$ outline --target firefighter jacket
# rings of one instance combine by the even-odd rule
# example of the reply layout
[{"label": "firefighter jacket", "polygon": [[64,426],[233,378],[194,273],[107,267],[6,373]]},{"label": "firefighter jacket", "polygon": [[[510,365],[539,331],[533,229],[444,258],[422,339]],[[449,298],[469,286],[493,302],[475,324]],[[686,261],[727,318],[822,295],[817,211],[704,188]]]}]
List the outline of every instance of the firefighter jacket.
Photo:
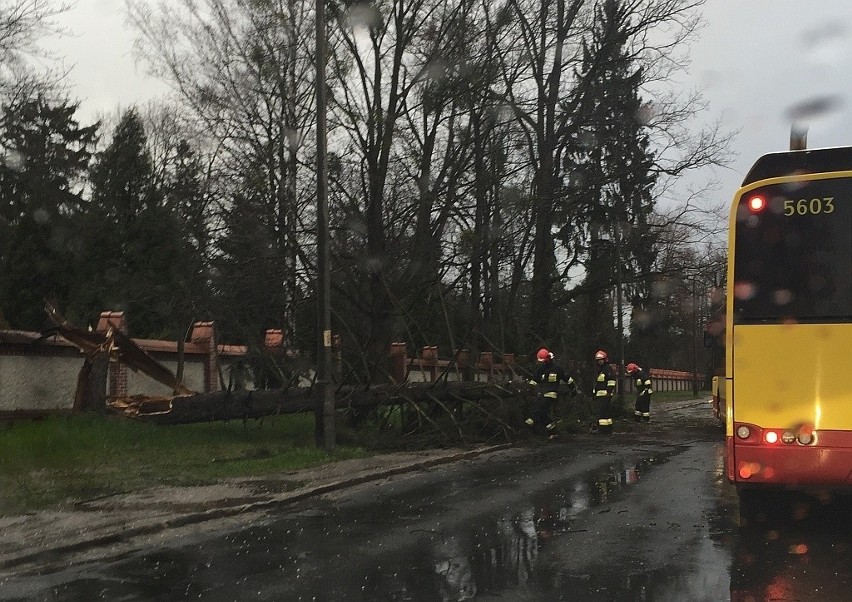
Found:
[{"label": "firefighter jacket", "polygon": [[556,399],[560,382],[567,383],[571,394],[576,393],[576,384],[572,376],[567,373],[564,369],[557,365],[552,361],[540,362],[535,373],[529,383],[538,386],[538,394],[548,398]]},{"label": "firefighter jacket", "polygon": [[598,366],[598,372],[596,376],[593,391],[593,393],[596,398],[605,397],[612,397],[616,387],[616,382],[613,370],[607,363]]},{"label": "firefighter jacket", "polygon": [[650,395],[652,392],[652,382],[650,377],[646,371],[640,368],[640,369],[631,375],[634,379],[636,388],[637,396]]}]

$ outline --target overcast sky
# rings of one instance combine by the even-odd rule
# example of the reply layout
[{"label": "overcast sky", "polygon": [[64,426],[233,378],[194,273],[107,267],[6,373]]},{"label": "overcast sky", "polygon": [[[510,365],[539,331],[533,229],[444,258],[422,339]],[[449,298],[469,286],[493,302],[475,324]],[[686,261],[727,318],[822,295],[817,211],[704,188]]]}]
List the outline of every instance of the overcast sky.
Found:
[{"label": "overcast sky", "polygon": [[[727,128],[740,131],[733,148],[737,157],[731,168],[717,173],[722,185],[718,200],[727,203],[753,161],[762,154],[788,148],[791,108],[827,98],[836,100],[832,109],[809,121],[808,146],[819,147],[852,144],[852,79],[849,60],[852,55],[852,0],[708,0],[703,11],[708,24],[691,50],[693,65],[690,73],[683,76],[684,86],[703,86],[709,107],[705,120],[722,117]],[[83,121],[138,101],[155,97],[167,91],[162,83],[145,77],[144,68],[135,64],[132,50],[133,34],[126,24],[124,0],[76,0],[76,7],[61,17],[60,22],[76,35],[45,44],[67,57],[66,63],[73,66],[69,81],[73,92],[82,102]]]},{"label": "overcast sky", "polygon": [[740,131],[733,147],[738,156],[729,172],[721,172],[725,201],[729,199],[756,158],[765,153],[786,150],[789,146],[791,112],[804,105],[819,105],[821,100],[830,98],[831,109],[809,117],[808,147],[852,145],[852,82],[849,59],[852,55],[852,0],[708,0],[704,12],[707,26],[691,53],[693,61],[692,76],[704,89],[711,117],[721,116],[728,128]]}]

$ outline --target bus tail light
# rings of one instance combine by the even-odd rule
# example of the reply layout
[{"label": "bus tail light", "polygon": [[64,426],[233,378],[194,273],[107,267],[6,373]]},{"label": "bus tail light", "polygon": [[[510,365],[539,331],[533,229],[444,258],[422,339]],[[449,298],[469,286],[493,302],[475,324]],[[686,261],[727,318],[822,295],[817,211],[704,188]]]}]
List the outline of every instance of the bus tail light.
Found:
[{"label": "bus tail light", "polygon": [[762,444],[774,446],[779,443],[790,445],[798,442],[801,445],[813,445],[816,441],[816,434],[813,425],[808,423],[786,430],[769,428],[765,429],[753,424],[741,423],[736,423],[734,428],[735,440],[740,443],[750,445],[758,445]]},{"label": "bus tail light", "polygon": [[815,440],[815,434],[814,425],[810,423],[805,423],[799,426],[797,437],[798,442],[802,445],[808,445],[812,444]]},{"label": "bus tail light", "polygon": [[752,197],[748,200],[748,206],[752,213],[757,213],[761,211],[765,208],[766,204],[766,200],[761,196],[757,195]]}]

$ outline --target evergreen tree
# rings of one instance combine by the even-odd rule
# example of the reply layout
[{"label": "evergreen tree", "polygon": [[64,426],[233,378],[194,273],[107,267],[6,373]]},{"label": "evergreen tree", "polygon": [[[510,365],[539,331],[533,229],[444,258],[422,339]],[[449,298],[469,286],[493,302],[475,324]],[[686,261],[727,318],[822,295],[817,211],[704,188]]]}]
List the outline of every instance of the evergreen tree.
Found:
[{"label": "evergreen tree", "polygon": [[0,166],[0,272],[0,312],[12,328],[39,329],[45,326],[44,301],[47,297],[63,306],[68,302],[71,258],[82,246],[73,222],[79,214],[81,199],[72,191],[80,183],[88,168],[98,125],[81,126],[74,117],[78,105],[67,100],[52,102],[41,94],[12,103],[4,108],[0,128],[0,143],[2,155]]},{"label": "evergreen tree", "polygon": [[[279,231],[275,212],[270,208],[268,198],[256,180],[262,174],[258,171],[245,177],[241,191],[233,196],[229,207],[222,218],[226,228],[217,245],[218,252],[212,261],[213,315],[220,327],[218,331],[226,341],[245,343],[249,348],[255,383],[262,388],[287,386],[294,370],[287,358],[273,358],[267,354],[264,345],[264,333],[267,328],[282,328],[287,343],[299,349],[312,349],[316,310],[313,304],[298,304],[302,327],[297,333],[291,331],[286,320],[288,298],[285,285],[287,274],[286,264],[281,260]],[[292,337],[300,335],[302,339],[297,341]]]},{"label": "evergreen tree", "polygon": [[213,261],[213,286],[215,290],[216,314],[222,316],[223,332],[228,332],[228,339],[252,344],[261,342],[262,333],[268,328],[287,328],[284,318],[286,299],[285,288],[285,265],[280,259],[278,233],[276,227],[276,216],[268,205],[268,197],[261,193],[250,174],[244,180],[243,190],[233,196],[231,204],[224,217],[225,232],[218,244],[219,253]]},{"label": "evergreen tree", "polygon": [[207,217],[207,203],[202,189],[201,168],[197,155],[187,140],[181,138],[176,145],[167,165],[168,174],[164,184],[166,203],[169,209],[177,213],[185,229],[185,236],[200,256],[206,255],[210,242]]},{"label": "evergreen tree", "polygon": [[180,229],[179,237],[184,247],[184,253],[181,259],[179,276],[176,280],[173,295],[173,316],[184,329],[194,321],[202,317],[209,317],[212,310],[210,299],[210,278],[208,258],[211,242],[208,203],[208,196],[203,189],[201,166],[196,153],[188,141],[180,139],[167,163],[167,176],[164,186],[165,205],[172,218],[176,218]]},{"label": "evergreen tree", "polygon": [[580,117],[580,134],[570,142],[567,164],[578,204],[580,237],[570,225],[563,229],[563,239],[568,245],[573,240],[579,254],[585,255],[585,281],[583,287],[587,295],[585,323],[589,325],[582,344],[590,354],[596,346],[614,350],[619,335],[613,326],[614,288],[619,282],[637,298],[648,289],[653,253],[653,236],[648,222],[654,206],[652,192],[656,179],[653,169],[655,161],[646,127],[641,118],[643,106],[639,91],[643,72],[634,66],[634,59],[629,52],[630,10],[621,0],[606,0],[596,11],[596,25],[591,42],[585,43],[582,70],[577,76],[581,83],[577,89],[585,97],[579,104],[587,109]]},{"label": "evergreen tree", "polygon": [[104,310],[127,310],[130,331],[136,336],[182,337],[188,325],[183,322],[192,314],[192,301],[204,295],[202,290],[194,297],[193,289],[201,280],[198,251],[190,244],[179,212],[168,205],[162,190],[156,185],[152,163],[146,144],[146,136],[142,122],[135,110],[129,110],[121,117],[110,144],[99,157],[91,177],[93,188],[91,201],[88,205],[82,228],[87,239],[83,259],[78,265],[76,309],[89,319]]}]

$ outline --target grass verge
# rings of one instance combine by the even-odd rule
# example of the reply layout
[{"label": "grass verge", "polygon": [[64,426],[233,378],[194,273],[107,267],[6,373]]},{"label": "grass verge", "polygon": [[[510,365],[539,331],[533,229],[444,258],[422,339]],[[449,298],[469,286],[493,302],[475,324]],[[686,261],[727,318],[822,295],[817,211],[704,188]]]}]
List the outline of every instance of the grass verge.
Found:
[{"label": "grass verge", "polygon": [[[695,401],[705,399],[711,395],[711,391],[700,390],[697,397],[692,394],[694,393],[691,390],[687,391],[654,391],[652,395],[652,409],[654,402],[680,402]],[[630,394],[629,400],[632,406],[632,401],[635,397],[635,394]]]},{"label": "grass verge", "polygon": [[0,515],[17,514],[41,509],[66,507],[77,501],[160,485],[199,485],[231,477],[258,476],[301,469],[331,461],[371,455],[365,448],[340,446],[331,454],[315,447],[313,441],[313,417],[309,415],[287,415],[246,422],[238,421],[168,426],[158,426],[116,418],[83,415],[67,418],[52,418],[35,422],[20,422],[0,429]]},{"label": "grass verge", "polygon": [[[35,422],[20,422],[0,429],[0,516],[18,514],[42,509],[68,507],[78,501],[161,485],[200,485],[235,477],[260,476],[303,469],[332,461],[365,456],[398,449],[419,449],[438,446],[440,440],[433,434],[400,436],[398,424],[381,432],[366,425],[356,431],[346,428],[342,420],[338,426],[338,447],[331,455],[314,446],[314,422],[311,414],[295,414],[245,422],[237,421],[186,425],[158,426],[119,418],[90,415],[51,418]],[[564,419],[562,429],[565,433],[586,431],[593,412],[591,401],[584,399],[565,401],[556,414]],[[693,399],[691,391],[668,391],[653,393],[652,413],[658,403]],[[622,417],[632,416],[632,395],[626,395]],[[509,423],[521,425],[521,409],[515,407]],[[520,427],[520,439],[527,432]],[[702,391],[699,398],[710,394]]]}]

